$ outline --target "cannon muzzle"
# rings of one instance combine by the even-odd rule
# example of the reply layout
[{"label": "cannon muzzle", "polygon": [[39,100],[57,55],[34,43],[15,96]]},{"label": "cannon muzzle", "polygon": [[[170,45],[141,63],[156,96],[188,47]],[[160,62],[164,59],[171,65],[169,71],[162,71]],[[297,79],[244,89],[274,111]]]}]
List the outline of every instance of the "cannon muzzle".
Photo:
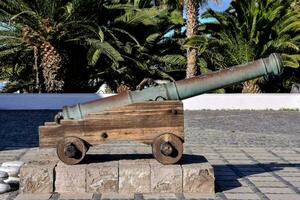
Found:
[{"label": "cannon muzzle", "polygon": [[143,90],[131,91],[123,93],[113,96],[85,103],[72,106],[67,106],[63,108],[62,115],[63,119],[82,119],[86,114],[90,113],[101,112],[111,108],[128,104],[147,101],[168,100],[182,100],[221,88],[225,87],[266,75],[280,75],[283,65],[279,54],[271,54],[268,58],[260,59],[248,64],[231,67],[205,75],[183,80],[160,85],[155,87],[150,87]]}]

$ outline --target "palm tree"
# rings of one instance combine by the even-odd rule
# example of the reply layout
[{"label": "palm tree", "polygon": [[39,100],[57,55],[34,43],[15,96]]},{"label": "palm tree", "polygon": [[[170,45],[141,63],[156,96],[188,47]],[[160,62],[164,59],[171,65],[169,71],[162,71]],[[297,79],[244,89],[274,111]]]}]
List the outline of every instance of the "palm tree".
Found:
[{"label": "palm tree", "polygon": [[[184,2],[186,9],[186,32],[187,38],[191,38],[197,34],[198,17],[199,9],[199,5],[200,1],[198,0],[185,0]],[[197,58],[197,50],[194,48],[188,48],[187,51],[187,61],[186,78],[190,78],[195,76],[197,73],[197,64],[196,66]]]},{"label": "palm tree", "polygon": [[[205,25],[207,34],[209,35],[207,49],[203,56],[207,58],[208,62],[212,63],[211,60],[220,67],[226,67],[246,63],[267,56],[272,53],[281,53],[286,67],[298,68],[300,59],[299,39],[300,27],[300,13],[290,6],[295,0],[268,0],[264,1],[252,0],[240,0],[231,2],[231,7],[223,13],[217,13],[210,10],[203,16],[208,17],[214,17],[217,21]],[[264,79],[257,79],[243,83],[243,92],[257,92],[261,91],[259,84],[263,83]],[[269,77],[271,81],[273,77]]]},{"label": "palm tree", "polygon": [[31,51],[34,59],[34,69],[36,72],[36,81],[37,87],[41,90],[41,78],[45,83],[43,89],[48,92],[62,92],[64,87],[65,66],[68,61],[67,51],[64,48],[65,43],[74,37],[78,32],[76,24],[81,22],[75,18],[75,16],[79,10],[82,10],[83,3],[78,0],[73,0],[74,5],[69,1],[61,1],[51,0],[47,1],[29,0],[3,0],[0,4],[0,17],[2,22],[0,32],[0,53],[1,57],[16,54],[16,52],[24,51]]},{"label": "palm tree", "polygon": [[[197,31],[199,15],[199,6],[204,4],[208,2],[208,0],[184,0],[184,2],[186,10],[186,32],[187,38],[190,38],[197,35]],[[190,78],[195,76],[197,73],[197,51],[195,48],[191,47],[187,49],[187,63],[186,78]],[[215,2],[219,2],[219,0],[214,0]]]}]

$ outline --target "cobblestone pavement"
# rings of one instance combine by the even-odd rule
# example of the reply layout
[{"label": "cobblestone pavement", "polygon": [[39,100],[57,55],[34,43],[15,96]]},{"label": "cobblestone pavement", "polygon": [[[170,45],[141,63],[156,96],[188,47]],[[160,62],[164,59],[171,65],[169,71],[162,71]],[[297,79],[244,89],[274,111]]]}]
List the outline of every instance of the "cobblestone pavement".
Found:
[{"label": "cobblestone pavement", "polygon": [[[231,199],[300,200],[300,126],[298,125],[300,116],[300,112],[281,112],[265,111],[261,112],[247,111],[226,111],[214,112],[210,111],[194,112],[186,112],[185,126],[186,132],[185,154],[194,155],[203,155],[214,166],[217,192],[216,197],[208,196],[204,196],[200,197],[196,194],[136,194],[132,196],[112,194],[72,194],[57,194],[45,196],[40,195],[36,196],[33,195],[16,198],[18,192],[16,191],[8,194],[0,195],[0,200],[9,199],[67,199],[226,199]],[[0,137],[12,141],[1,140],[0,163],[10,160],[22,160],[26,161],[36,159],[40,156],[52,155],[55,150],[46,150],[53,153],[42,154],[37,148],[25,148],[29,146],[32,147],[38,145],[27,138],[37,138],[37,131],[36,126],[41,123],[41,118],[48,119],[53,113],[52,111],[42,115],[39,113],[31,114],[23,113],[19,120],[30,115],[30,117],[27,121],[30,128],[18,127],[18,124],[25,125],[24,123],[12,122],[5,121],[4,114],[1,110],[0,115],[0,120],[4,125],[1,124]],[[134,154],[138,153],[143,154],[151,154],[151,149],[147,146],[130,142],[128,143],[108,144],[95,147],[88,152],[91,154]],[[8,136],[3,136],[9,131],[2,128],[10,129],[14,136],[18,138],[18,145],[14,146],[13,139]],[[22,137],[26,137],[23,141],[30,141],[30,145],[22,143]],[[16,119],[9,115],[8,119]],[[16,132],[20,130],[20,135]]]}]

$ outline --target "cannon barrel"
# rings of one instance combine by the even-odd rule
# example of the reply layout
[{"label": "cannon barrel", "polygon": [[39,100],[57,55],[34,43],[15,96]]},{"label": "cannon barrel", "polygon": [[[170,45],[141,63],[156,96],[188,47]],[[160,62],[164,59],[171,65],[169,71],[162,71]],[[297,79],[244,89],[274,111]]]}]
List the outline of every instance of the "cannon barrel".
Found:
[{"label": "cannon barrel", "polygon": [[280,56],[276,54],[271,54],[268,58],[260,59],[248,64],[235,66],[205,75],[183,80],[160,85],[155,87],[150,87],[143,90],[130,91],[117,95],[72,106],[67,106],[63,108],[62,115],[64,119],[82,119],[86,114],[91,113],[99,112],[118,106],[126,105],[128,104],[153,100],[153,101],[160,100],[181,100],[205,93],[214,90],[256,78],[265,75],[279,75],[283,65]]}]

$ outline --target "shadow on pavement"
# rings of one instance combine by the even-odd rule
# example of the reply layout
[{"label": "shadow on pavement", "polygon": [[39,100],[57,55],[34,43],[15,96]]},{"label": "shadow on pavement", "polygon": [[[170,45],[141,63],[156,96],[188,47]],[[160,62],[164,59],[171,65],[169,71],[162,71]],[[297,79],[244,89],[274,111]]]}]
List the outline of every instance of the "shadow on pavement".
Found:
[{"label": "shadow on pavement", "polygon": [[[264,181],[264,177],[263,173],[268,173],[277,172],[287,168],[291,168],[291,167],[300,169],[300,163],[258,163],[256,164],[239,164],[217,165],[213,165],[215,173],[216,183],[216,192],[221,192],[237,188],[242,186],[241,182],[239,180],[253,176],[259,177],[260,181]],[[275,174],[275,176],[279,176],[277,175]]]},{"label": "shadow on pavement", "polygon": [[[147,160],[154,159],[152,154],[107,154],[103,155],[99,154],[87,154],[82,162],[82,164],[100,163],[105,162],[123,160],[139,160],[137,159]],[[208,162],[206,158],[202,156],[198,155],[192,155],[184,154],[182,158],[179,162],[178,164],[185,165],[189,164],[204,163]]]}]

